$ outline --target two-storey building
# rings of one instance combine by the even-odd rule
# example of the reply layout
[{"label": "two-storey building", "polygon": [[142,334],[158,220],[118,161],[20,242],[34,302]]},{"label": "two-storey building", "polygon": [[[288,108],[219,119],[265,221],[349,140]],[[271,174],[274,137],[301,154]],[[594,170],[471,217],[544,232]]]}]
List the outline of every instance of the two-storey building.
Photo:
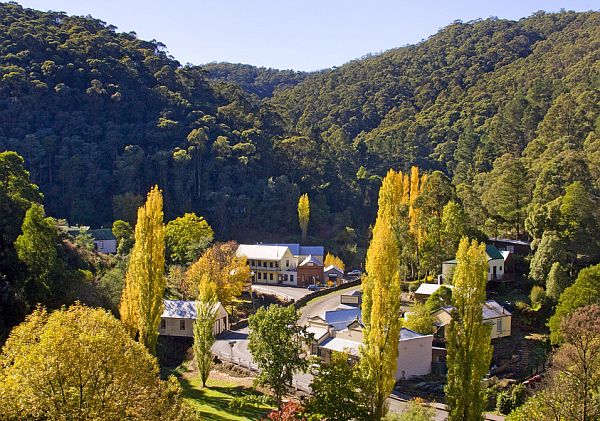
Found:
[{"label": "two-storey building", "polygon": [[236,253],[239,256],[245,256],[252,272],[251,279],[253,283],[274,284],[293,286],[297,285],[298,278],[297,273],[298,260],[287,246],[275,246],[258,244],[254,245],[240,244]]}]

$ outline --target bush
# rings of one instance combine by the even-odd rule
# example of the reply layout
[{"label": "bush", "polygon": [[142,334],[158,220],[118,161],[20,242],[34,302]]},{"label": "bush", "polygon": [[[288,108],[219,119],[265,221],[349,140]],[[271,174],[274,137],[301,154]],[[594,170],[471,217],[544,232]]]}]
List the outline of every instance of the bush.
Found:
[{"label": "bush", "polygon": [[498,394],[497,399],[497,411],[502,414],[507,415],[509,414],[524,403],[526,398],[525,389],[522,384],[518,384],[513,386],[509,389],[503,391]]},{"label": "bush", "polygon": [[408,282],[408,291],[411,292],[411,293],[416,291],[421,284],[421,282],[419,281]]},{"label": "bush", "polygon": [[540,309],[546,297],[545,291],[542,287],[535,285],[534,285],[531,290],[530,294],[531,306],[536,311]]},{"label": "bush", "polygon": [[232,410],[237,411],[248,408],[253,407],[269,406],[273,404],[273,400],[269,397],[265,395],[257,395],[252,394],[239,397],[235,397],[230,400],[228,404],[228,408]]}]

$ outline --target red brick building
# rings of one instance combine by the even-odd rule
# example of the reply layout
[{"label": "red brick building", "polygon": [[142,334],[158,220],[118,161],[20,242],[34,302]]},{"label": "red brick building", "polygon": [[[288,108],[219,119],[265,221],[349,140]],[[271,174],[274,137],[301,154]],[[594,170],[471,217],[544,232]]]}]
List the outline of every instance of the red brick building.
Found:
[{"label": "red brick building", "polygon": [[297,270],[297,285],[302,287],[306,287],[312,284],[322,284],[324,281],[324,268],[323,263],[316,258],[311,255],[309,255],[298,265]]}]

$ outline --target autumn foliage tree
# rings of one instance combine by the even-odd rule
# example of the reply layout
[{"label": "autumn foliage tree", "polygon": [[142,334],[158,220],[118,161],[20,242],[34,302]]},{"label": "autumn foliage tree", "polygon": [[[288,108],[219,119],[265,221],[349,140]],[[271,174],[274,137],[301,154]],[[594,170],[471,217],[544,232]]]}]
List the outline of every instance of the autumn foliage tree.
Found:
[{"label": "autumn foliage tree", "polygon": [[338,257],[330,253],[327,253],[324,262],[324,266],[327,267],[331,265],[333,265],[337,267],[343,271],[345,270],[345,265],[341,258]]},{"label": "autumn foliage tree", "polygon": [[526,421],[534,419],[577,420],[587,421],[596,420],[600,417],[600,398],[599,394],[600,382],[600,328],[598,324],[600,317],[600,305],[594,304],[576,309],[571,314],[564,316],[561,322],[561,329],[563,342],[554,356],[552,367],[537,392],[521,407],[511,414],[507,419],[514,421]]},{"label": "autumn foliage tree", "polygon": [[399,223],[400,219],[407,216],[407,203],[402,201],[403,189],[403,177],[401,173],[390,170],[384,179],[379,194],[379,208],[366,260],[366,275],[362,280],[363,290],[362,319],[365,326],[364,335],[364,345],[361,349],[360,369],[362,373],[368,410],[372,419],[381,419],[387,411],[386,402],[394,384],[400,332],[400,311],[401,277],[406,276],[406,267],[401,265],[402,259],[398,238],[405,237],[408,230],[406,224]]},{"label": "autumn foliage tree", "polygon": [[480,244],[465,237],[461,240],[457,255],[458,262],[453,277],[454,288],[452,292],[452,303],[454,307],[451,321],[448,327],[447,342],[447,362],[448,370],[447,383],[445,388],[446,400],[450,410],[449,417],[451,421],[480,420],[484,409],[483,394],[481,380],[488,370],[492,354],[490,331],[489,327],[483,324],[483,317],[482,312],[486,297],[486,289],[488,265],[484,244]]},{"label": "autumn foliage tree", "polygon": [[302,242],[306,241],[307,236],[307,232],[310,215],[310,203],[309,199],[308,194],[305,193],[299,197],[298,206],[298,214],[299,222],[302,234]]},{"label": "autumn foliage tree", "polygon": [[223,243],[216,243],[205,251],[197,261],[190,266],[186,273],[186,281],[190,286],[190,290],[197,289],[204,275],[207,275],[217,286],[216,290],[218,301],[224,304],[229,304],[242,293],[244,287],[248,284],[250,277],[250,270],[245,256],[237,256],[236,253],[238,245],[234,241]]},{"label": "autumn foliage tree", "polygon": [[181,409],[180,388],[176,380],[160,381],[158,363],[142,344],[135,342],[128,334],[121,323],[105,310],[90,308],[77,304],[67,309],[63,309],[49,313],[44,308],[38,308],[20,325],[13,329],[0,355],[0,410],[4,420],[41,419],[64,420],[177,420]]},{"label": "autumn foliage tree", "polygon": [[158,328],[163,307],[163,296],[166,284],[166,280],[164,276],[165,256],[165,244],[164,240],[165,230],[163,223],[163,201],[161,192],[156,185],[149,193],[145,205],[139,208],[135,233],[135,243],[131,253],[129,264],[125,279],[125,285],[122,296],[119,310],[124,324],[133,336],[138,335],[139,341],[145,345],[151,353],[155,352],[158,334]]}]

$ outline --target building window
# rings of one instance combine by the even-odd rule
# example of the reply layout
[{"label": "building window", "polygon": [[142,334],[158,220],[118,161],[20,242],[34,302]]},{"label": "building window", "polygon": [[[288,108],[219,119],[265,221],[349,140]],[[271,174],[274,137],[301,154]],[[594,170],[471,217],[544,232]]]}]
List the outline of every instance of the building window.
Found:
[{"label": "building window", "polygon": [[270,280],[273,280],[273,273],[270,273]]},{"label": "building window", "polygon": [[286,267],[289,267],[289,260],[286,260]]},{"label": "building window", "polygon": [[263,267],[267,267],[267,262],[265,261],[263,261]]},{"label": "building window", "polygon": [[255,260],[250,260],[250,264],[251,266],[255,266]]},{"label": "building window", "polygon": [[185,320],[180,320],[180,330],[185,330],[186,328],[185,324]]},{"label": "building window", "polygon": [[294,275],[290,275],[290,282],[294,282]]},{"label": "building window", "polygon": [[261,272],[258,272],[257,274],[259,281],[261,278]]},{"label": "building window", "polygon": [[497,332],[500,333],[502,332],[502,319],[498,319],[497,322]]},{"label": "building window", "polygon": [[164,330],[165,328],[166,330],[166,321],[165,319],[161,319],[160,326],[160,328]]},{"label": "building window", "polygon": [[272,268],[273,268],[273,261],[272,263],[271,261],[269,266]]}]

